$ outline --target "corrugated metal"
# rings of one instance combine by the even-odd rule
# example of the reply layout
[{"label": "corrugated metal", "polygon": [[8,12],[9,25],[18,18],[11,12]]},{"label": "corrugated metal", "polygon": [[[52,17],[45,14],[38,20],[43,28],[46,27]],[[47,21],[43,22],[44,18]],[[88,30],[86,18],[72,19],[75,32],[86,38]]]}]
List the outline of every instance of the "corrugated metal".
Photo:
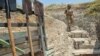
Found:
[{"label": "corrugated metal", "polygon": [[[28,10],[29,15],[31,12],[32,14],[32,4],[30,0],[22,0],[22,4],[24,13]],[[27,5],[28,9],[27,10],[25,5]]]}]

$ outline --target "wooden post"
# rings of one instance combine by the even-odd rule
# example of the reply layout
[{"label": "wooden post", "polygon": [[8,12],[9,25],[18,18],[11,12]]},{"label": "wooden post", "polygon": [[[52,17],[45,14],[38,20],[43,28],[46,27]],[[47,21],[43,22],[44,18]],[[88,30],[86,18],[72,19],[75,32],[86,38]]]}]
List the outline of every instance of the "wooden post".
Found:
[{"label": "wooden post", "polygon": [[5,4],[6,12],[6,16],[8,25],[8,29],[10,40],[11,47],[13,56],[17,56],[16,51],[14,38],[11,27],[11,20],[10,13],[10,9],[9,0],[5,0]]},{"label": "wooden post", "polygon": [[[23,5],[25,10],[26,18],[27,27],[28,39],[30,49],[31,53],[31,56],[34,56],[34,52],[33,47],[31,34],[29,26],[29,19],[28,14],[29,16],[29,10],[33,9],[31,7],[31,4],[27,3],[31,1],[29,0],[24,0],[23,4],[24,3]],[[29,6],[30,8],[28,8]]]},{"label": "wooden post", "polygon": [[26,18],[27,23],[27,27],[28,37],[29,44],[31,53],[31,56],[34,56],[34,53],[32,40],[31,34],[29,26],[29,18]]},{"label": "wooden post", "polygon": [[10,40],[11,47],[13,55],[13,56],[17,56],[16,51],[14,38],[11,27],[11,19],[7,19],[8,25],[8,29]]}]

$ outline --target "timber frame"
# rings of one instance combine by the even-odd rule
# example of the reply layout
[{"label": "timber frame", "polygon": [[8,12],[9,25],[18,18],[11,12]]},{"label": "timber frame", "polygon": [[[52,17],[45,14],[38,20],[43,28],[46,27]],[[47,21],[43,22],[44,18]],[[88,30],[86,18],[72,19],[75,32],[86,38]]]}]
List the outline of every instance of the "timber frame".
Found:
[{"label": "timber frame", "polygon": [[5,7],[6,15],[7,23],[0,23],[0,27],[8,27],[8,31],[10,40],[10,44],[12,52],[12,56],[17,56],[17,54],[15,44],[15,39],[14,41],[15,38],[12,31],[12,27],[27,27],[28,40],[29,42],[28,41],[29,45],[30,52],[29,55],[31,56],[35,56],[34,49],[35,48],[31,45],[33,44],[32,41],[33,41],[32,38],[31,34],[32,34],[30,31],[30,25],[32,27],[33,26],[38,27],[38,31],[39,35],[38,38],[39,36],[40,50],[39,52],[40,56],[46,56],[45,50],[46,51],[47,50],[46,41],[45,28],[44,23],[45,25],[44,21],[44,17],[43,4],[40,2],[36,0],[34,0],[34,3],[33,1],[35,8],[34,15],[36,15],[38,20],[37,19],[38,23],[37,24],[33,23],[30,23],[29,20],[29,16],[28,18],[29,15],[32,11],[31,12],[32,8],[32,7],[30,3],[33,3],[29,1],[31,0],[23,0],[23,10],[26,15],[26,23],[11,23],[11,18],[10,11],[11,13],[10,8],[10,2],[9,4],[10,0],[5,0]]}]

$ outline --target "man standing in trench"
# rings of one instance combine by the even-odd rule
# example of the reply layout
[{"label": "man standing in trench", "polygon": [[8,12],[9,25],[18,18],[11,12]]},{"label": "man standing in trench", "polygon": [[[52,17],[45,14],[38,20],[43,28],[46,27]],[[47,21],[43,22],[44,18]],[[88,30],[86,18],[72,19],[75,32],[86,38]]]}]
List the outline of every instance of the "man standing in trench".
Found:
[{"label": "man standing in trench", "polygon": [[74,22],[73,21],[73,11],[71,11],[71,5],[67,5],[67,8],[64,13],[66,16],[67,27],[67,31],[70,32],[71,30],[71,28]]}]

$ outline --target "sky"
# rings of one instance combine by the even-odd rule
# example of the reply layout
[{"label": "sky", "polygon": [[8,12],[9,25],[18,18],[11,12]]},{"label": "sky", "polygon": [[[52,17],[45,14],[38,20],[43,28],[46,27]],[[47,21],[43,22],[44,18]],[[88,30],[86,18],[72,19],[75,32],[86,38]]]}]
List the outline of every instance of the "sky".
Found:
[{"label": "sky", "polygon": [[[46,5],[57,3],[58,4],[63,4],[61,3],[69,4],[73,4],[84,3],[94,1],[92,0],[38,0],[42,2]],[[17,0],[17,4],[21,4],[21,1],[23,0]]]},{"label": "sky", "polygon": [[63,4],[61,3],[68,4],[73,4],[84,3],[94,1],[92,0],[39,0],[42,2],[46,5],[57,3],[55,4]]},{"label": "sky", "polygon": [[[46,5],[55,4],[74,4],[85,3],[90,2],[95,0],[38,0],[41,1],[46,7]],[[17,5],[20,5],[22,8],[22,4],[21,6],[22,3],[22,0],[17,0]]]}]

